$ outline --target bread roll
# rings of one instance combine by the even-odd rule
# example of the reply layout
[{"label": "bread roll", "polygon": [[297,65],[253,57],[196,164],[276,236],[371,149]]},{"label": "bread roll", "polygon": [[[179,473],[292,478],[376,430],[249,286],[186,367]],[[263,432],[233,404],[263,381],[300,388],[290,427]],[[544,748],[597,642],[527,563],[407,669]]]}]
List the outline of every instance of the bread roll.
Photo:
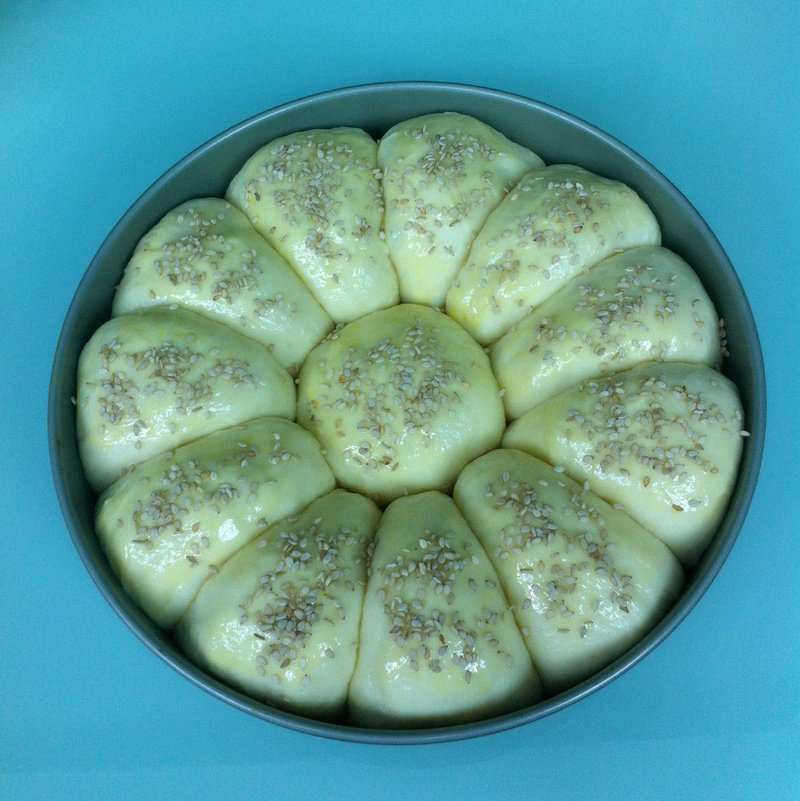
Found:
[{"label": "bread roll", "polygon": [[373,503],[364,497],[336,489],[313,502],[299,514],[275,524],[234,555],[205,583],[176,628],[176,637],[191,658],[212,673],[254,697],[302,715],[323,719],[340,719],[344,711],[348,687],[355,664],[364,587],[367,544],[372,538],[381,513]]},{"label": "bread roll", "polygon": [[454,489],[454,499],[493,562],[535,664],[550,695],[575,685],[609,664],[645,635],[665,612],[684,582],[681,567],[669,549],[648,531],[586,489],[538,459],[516,450],[500,449],[480,457],[463,471]]},{"label": "bread roll", "polygon": [[350,718],[358,725],[383,728],[441,726],[493,716],[535,702],[541,695],[541,686],[489,559],[450,497],[437,492],[428,492],[396,500],[386,509],[376,535],[362,619],[359,654],[349,693]]},{"label": "bread roll", "polygon": [[177,304],[224,323],[267,346],[281,365],[295,373],[309,351],[332,327],[332,322],[291,268],[253,227],[241,211],[220,198],[198,198],[182,204],[167,214],[140,240],[126,268],[115,296],[112,311],[115,316],[155,305]]},{"label": "bread roll", "polygon": [[699,280],[689,265],[672,252],[657,246],[641,246],[609,257],[559,290],[514,326],[490,348],[493,370],[504,393],[504,402],[508,418],[515,419],[535,405],[584,379],[625,369],[641,362],[654,360],[689,361],[717,366],[721,360],[720,326],[714,307]]},{"label": "bread roll", "polygon": [[286,135],[261,148],[251,156],[230,184],[225,198],[244,211],[257,229],[289,263],[302,278],[320,304],[335,322],[346,322],[374,310],[390,306],[398,302],[398,284],[382,232],[384,206],[377,160],[377,143],[362,130],[351,128],[337,128],[328,130],[312,130]]},{"label": "bread roll", "polygon": [[96,492],[106,487],[134,465],[150,457],[218,429],[261,416],[273,415],[294,419],[296,390],[292,379],[267,348],[228,326],[179,308],[157,307],[112,318],[96,331],[82,351],[79,361],[77,385],[77,428],[79,448],[88,480]]},{"label": "bread roll", "polygon": [[320,440],[339,483],[384,503],[402,495],[432,488],[445,490],[451,487],[458,473],[469,460],[499,443],[506,423],[497,385],[491,372],[487,355],[456,323],[439,311],[415,304],[401,304],[390,309],[375,312],[341,328],[311,352],[299,375],[297,420]]},{"label": "bread roll", "polygon": [[481,344],[492,343],[529,312],[573,278],[616,251],[647,244],[660,244],[660,228],[649,207],[625,184],[605,178],[573,165],[551,165],[530,171],[490,215],[474,242],[468,258],[447,295],[446,310]]}]

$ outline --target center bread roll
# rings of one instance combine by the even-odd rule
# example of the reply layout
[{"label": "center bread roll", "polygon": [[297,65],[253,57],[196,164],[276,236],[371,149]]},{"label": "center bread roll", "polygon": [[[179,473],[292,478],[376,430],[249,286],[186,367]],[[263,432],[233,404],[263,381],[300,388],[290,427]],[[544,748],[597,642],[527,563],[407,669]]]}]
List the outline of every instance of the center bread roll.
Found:
[{"label": "center bread roll", "polygon": [[401,304],[391,309],[375,312],[341,328],[312,351],[299,375],[297,420],[317,436],[340,483],[383,504],[399,496],[427,489],[449,489],[464,464],[499,443],[506,423],[499,391],[484,351],[452,320],[437,310],[414,304]]},{"label": "center bread roll", "polygon": [[541,683],[528,654],[489,559],[450,497],[434,491],[395,500],[385,511],[375,539],[362,619],[359,655],[349,694],[350,720],[359,725],[383,727],[412,727],[444,725],[478,719],[535,702],[541,695]]}]

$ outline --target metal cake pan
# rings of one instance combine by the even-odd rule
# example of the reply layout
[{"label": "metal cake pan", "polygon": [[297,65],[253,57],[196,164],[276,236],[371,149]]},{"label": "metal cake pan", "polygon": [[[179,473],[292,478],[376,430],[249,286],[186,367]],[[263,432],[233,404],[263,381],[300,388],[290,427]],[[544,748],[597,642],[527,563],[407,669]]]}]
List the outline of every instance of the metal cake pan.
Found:
[{"label": "metal cake pan", "polygon": [[[131,631],[152,651],[191,682],[216,697],[263,720],[309,734],[342,740],[382,744],[432,743],[486,735],[533,722],[581,700],[641,661],[685,619],[718,574],[738,535],[755,489],[764,445],[766,397],[763,359],[755,322],[740,281],[722,246],[698,212],[671,182],[643,158],[611,136],[568,113],[530,99],[480,87],[438,83],[404,82],[358,86],[319,94],[282,105],[236,125],[190,153],[150,186],[112,229],[85,272],[67,312],[53,361],[48,409],[49,448],[55,486],[69,532],[80,557],[99,590]],[[114,289],[139,239],[169,210],[192,197],[223,196],[231,178],[254,151],[274,138],[298,130],[346,125],[364,128],[376,138],[398,121],[437,111],[457,111],[477,117],[539,154],[547,163],[568,162],[628,183],[652,208],[661,225],[663,243],[694,267],[725,323],[730,353],[722,370],[740,389],[748,432],[738,477],[725,517],[701,560],[689,573],[681,595],[663,619],[641,641],[606,668],[573,688],[516,712],[476,723],[410,731],[370,730],[308,719],[284,712],[246,696],[197,668],[124,592],[101,548],[94,530],[95,497],[84,476],[77,445],[74,403],[78,355],[96,328],[109,318]]]}]

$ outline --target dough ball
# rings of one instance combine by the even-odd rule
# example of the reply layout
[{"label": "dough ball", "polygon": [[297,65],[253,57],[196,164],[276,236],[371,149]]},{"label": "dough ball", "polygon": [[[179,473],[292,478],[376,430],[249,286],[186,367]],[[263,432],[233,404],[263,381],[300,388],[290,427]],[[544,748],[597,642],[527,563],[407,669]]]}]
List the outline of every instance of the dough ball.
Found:
[{"label": "dough ball", "polygon": [[158,307],[112,318],[94,333],[79,358],[77,389],[77,424],[78,442],[87,477],[95,492],[104,489],[134,464],[210,432],[260,416],[273,415],[294,419],[295,387],[292,378],[266,347],[225,325],[180,308]]},{"label": "dough ball", "polygon": [[551,296],[514,326],[490,348],[493,369],[504,394],[507,417],[514,419],[544,400],[585,379],[625,369],[641,362],[651,360],[688,361],[716,366],[721,358],[720,325],[714,307],[694,271],[673,252],[657,246],[641,246],[607,258]]},{"label": "dough ball", "polygon": [[489,214],[515,183],[529,170],[543,165],[542,160],[528,149],[514,143],[486,124],[463,114],[448,112],[427,115],[402,122],[390,129],[379,142],[378,162],[382,171],[386,210],[385,227],[390,255],[397,269],[401,300],[443,308],[447,290],[466,256],[476,234]]},{"label": "dough ball", "polygon": [[365,316],[339,330],[311,352],[299,375],[297,420],[319,438],[340,485],[365,493],[381,504],[405,494],[428,489],[448,489],[465,463],[499,443],[505,424],[502,402],[485,352],[455,323],[440,311],[414,304],[403,304]]},{"label": "dough ball", "polygon": [[299,132],[281,137],[253,154],[232,181],[225,198],[244,211],[257,229],[300,275],[317,300],[336,323],[350,321],[368,312],[395,304],[399,297],[396,273],[390,261],[382,231],[384,204],[377,161],[377,143],[363,131],[351,127]]},{"label": "dough ball", "polygon": [[219,198],[197,198],[173,209],[140,240],[126,268],[114,300],[113,315],[117,315],[156,305],[177,304],[224,323],[269,347],[280,364],[295,372],[309,351],[334,325],[291,268],[253,227],[242,211]]},{"label": "dough ball", "polygon": [[681,567],[669,549],[648,531],[580,485],[534,457],[516,450],[498,449],[476,460],[463,471],[454,489],[454,499],[493,562],[535,664],[549,693],[557,693],[587,678],[623,654],[652,628],[676,597],[684,581]]},{"label": "dough ball", "polygon": [[206,578],[216,572],[226,559],[272,522],[298,511],[311,501],[334,488],[335,480],[313,436],[296,424],[283,418],[265,417],[209,434],[140,464],[108,488],[98,501],[96,531],[110,562],[126,590],[159,625],[169,629],[182,614]]},{"label": "dough ball", "polygon": [[356,724],[375,727],[424,727],[446,725],[493,716],[531,704],[541,696],[541,685],[489,559],[450,497],[435,491],[398,499],[387,507],[376,535],[362,619],[359,655],[349,694],[350,717]]},{"label": "dough ball", "polygon": [[190,657],[207,670],[250,695],[298,714],[323,719],[338,719],[343,714],[358,647],[358,635],[366,571],[366,553],[381,514],[377,507],[364,497],[336,489],[313,502],[299,514],[276,523],[235,554],[205,583],[176,628],[176,637]]}]

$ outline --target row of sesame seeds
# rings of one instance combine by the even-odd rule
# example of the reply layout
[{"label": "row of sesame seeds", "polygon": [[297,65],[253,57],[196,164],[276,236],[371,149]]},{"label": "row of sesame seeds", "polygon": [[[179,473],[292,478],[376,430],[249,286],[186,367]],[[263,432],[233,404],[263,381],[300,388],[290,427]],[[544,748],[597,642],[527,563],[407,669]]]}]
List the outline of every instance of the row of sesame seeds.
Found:
[{"label": "row of sesame seeds", "polygon": [[[359,542],[349,526],[328,527],[322,517],[315,518],[308,525],[295,527],[298,517],[286,519],[287,527],[273,532],[269,541],[264,536],[256,542],[256,547],[262,549],[273,546],[279,558],[273,569],[262,574],[256,587],[239,605],[241,625],[254,625],[254,636],[263,643],[256,661],[259,674],[266,676],[271,669],[285,670],[295,664],[303,671],[308,665],[308,656],[303,654],[317,625],[335,626],[335,621],[323,615],[325,604],[330,603],[339,621],[346,620],[346,609],[340,597],[343,592],[352,593],[357,588],[351,577],[350,556],[342,550],[357,547]],[[326,658],[335,658],[335,650],[328,646],[324,652]],[[310,682],[306,673],[302,680],[305,686]]]},{"label": "row of sesame seeds", "polygon": [[[576,631],[580,637],[586,637],[594,621],[585,618],[578,629],[573,629],[571,618],[590,611],[573,607],[583,574],[591,572],[593,587],[601,578],[605,584],[606,601],[627,614],[630,610],[633,582],[632,576],[618,574],[613,561],[614,544],[610,540],[604,516],[587,501],[588,481],[569,492],[569,503],[559,512],[565,521],[574,516],[577,525],[571,527],[558,521],[557,510],[542,501],[536,487],[505,470],[495,480],[488,483],[485,494],[498,512],[512,517],[496,533],[497,543],[492,555],[501,562],[513,555],[518,557],[517,568],[529,595],[522,603],[523,610],[532,610],[534,598],[537,610],[542,610],[546,621],[558,620],[557,625],[567,631]],[[601,602],[599,595],[591,605],[591,611],[597,612]],[[561,487],[566,490],[570,485],[559,481]],[[550,550],[545,559],[544,553],[543,548]]]},{"label": "row of sesame seeds", "polygon": [[411,325],[398,337],[384,339],[366,350],[349,347],[338,365],[329,365],[324,361],[316,366],[324,378],[322,385],[330,394],[321,393],[316,401],[320,414],[333,415],[338,411],[356,411],[362,416],[354,423],[354,430],[345,430],[340,418],[334,418],[335,436],[346,440],[341,449],[354,462],[363,466],[365,470],[387,469],[394,472],[398,467],[397,450],[401,437],[418,436],[426,447],[430,445],[438,417],[460,403],[461,398],[457,386],[466,389],[469,385],[454,363],[441,357],[443,346],[436,328],[428,329],[418,322]]},{"label": "row of sesame seeds", "polygon": [[[644,378],[637,387],[627,387],[621,377],[610,377],[606,382],[590,381],[585,384],[586,391],[598,398],[593,408],[593,418],[589,419],[575,409],[568,411],[565,422],[577,424],[585,441],[592,443],[592,452],[582,456],[586,467],[596,464],[601,473],[625,470],[624,462],[631,458],[640,466],[651,472],[644,486],[650,485],[653,474],[685,481],[688,477],[689,466],[705,473],[716,474],[720,470],[703,456],[708,427],[727,424],[726,414],[717,403],[708,403],[704,393],[690,392],[685,385],[667,382],[662,376]],[[662,402],[667,394],[685,404],[685,409],[668,415]],[[689,499],[689,506],[694,509],[701,505],[700,499]],[[575,436],[569,428],[566,435],[571,439]]]}]

